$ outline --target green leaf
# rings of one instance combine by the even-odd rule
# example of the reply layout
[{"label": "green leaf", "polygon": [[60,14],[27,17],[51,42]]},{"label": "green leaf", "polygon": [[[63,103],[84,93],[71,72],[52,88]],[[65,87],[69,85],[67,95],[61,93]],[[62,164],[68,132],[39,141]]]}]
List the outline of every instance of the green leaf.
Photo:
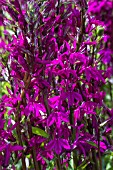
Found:
[{"label": "green leaf", "polygon": [[84,160],[77,168],[77,170],[84,170],[86,167],[90,162],[88,160]]},{"label": "green leaf", "polygon": [[0,26],[0,38],[1,36],[4,40],[4,35],[3,30],[4,32],[4,27],[2,26]]},{"label": "green leaf", "polygon": [[55,165],[55,158],[50,161],[44,157],[42,155],[42,157],[45,161],[47,164],[46,170],[53,170],[53,169]]},{"label": "green leaf", "polygon": [[70,163],[69,162],[68,169],[69,170],[74,170],[74,169]]},{"label": "green leaf", "polygon": [[49,136],[45,131],[37,127],[32,127],[32,133],[43,137],[48,138]]},{"label": "green leaf", "polygon": [[102,36],[104,32],[104,28],[100,26],[98,26],[97,29],[97,34],[98,36]]},{"label": "green leaf", "polygon": [[86,141],[87,143],[97,148],[99,147],[94,143],[95,142],[90,141]]},{"label": "green leaf", "polygon": [[74,170],[74,163],[73,156],[73,152],[71,152],[71,158],[69,162],[68,169],[69,170]]}]

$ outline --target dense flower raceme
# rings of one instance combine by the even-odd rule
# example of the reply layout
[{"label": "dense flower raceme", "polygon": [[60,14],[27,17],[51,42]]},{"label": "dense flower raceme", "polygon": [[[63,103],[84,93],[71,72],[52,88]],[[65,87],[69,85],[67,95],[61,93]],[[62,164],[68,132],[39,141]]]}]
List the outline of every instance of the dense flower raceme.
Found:
[{"label": "dense flower raceme", "polygon": [[[112,80],[111,75],[113,74],[112,65],[112,31],[111,27],[112,23],[112,1],[101,1],[97,0],[83,1],[71,1],[56,0],[44,1],[14,0],[4,1],[0,1],[1,9],[1,37],[0,47],[2,52],[0,61],[1,71],[1,77],[7,84],[6,88],[7,92],[2,94],[0,102],[0,167],[12,169],[16,169],[19,161],[21,159],[22,169],[33,168],[37,170],[46,169],[50,166],[54,169],[62,170],[68,167],[79,168],[83,163],[88,169],[92,169],[98,170],[102,168],[102,162],[101,157],[107,149],[111,149],[113,143],[110,137],[112,129],[112,110],[106,106],[105,99],[107,94],[105,86]],[[110,91],[111,100],[112,102],[112,95]]]}]

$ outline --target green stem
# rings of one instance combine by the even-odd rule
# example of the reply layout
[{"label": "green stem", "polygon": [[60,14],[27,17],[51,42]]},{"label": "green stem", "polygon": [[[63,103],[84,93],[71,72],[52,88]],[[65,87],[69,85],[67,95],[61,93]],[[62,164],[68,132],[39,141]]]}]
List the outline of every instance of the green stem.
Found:
[{"label": "green stem", "polygon": [[[36,145],[34,145],[32,149],[32,153],[33,159],[35,170],[41,170],[41,168],[39,164],[36,159]],[[32,138],[33,137],[31,124],[29,120],[28,123],[28,129],[29,137]]]},{"label": "green stem", "polygon": [[99,168],[97,158],[95,149],[92,149],[92,157],[94,162],[93,169],[94,170],[99,170]]},{"label": "green stem", "polygon": [[50,114],[50,109],[48,104],[47,91],[47,90],[46,87],[43,91],[44,104],[47,112],[48,117]]},{"label": "green stem", "polygon": [[[18,124],[16,128],[17,136],[18,139],[17,139],[20,146],[23,146],[21,135],[21,129],[20,124]],[[21,100],[18,104],[17,108],[17,112],[15,117],[15,121],[18,123],[20,122],[19,117],[20,110]],[[26,165],[25,160],[24,151],[22,151],[22,164],[23,170],[26,170]],[[24,90],[22,93],[22,98],[24,95]]]},{"label": "green stem", "polygon": [[60,0],[58,0],[57,12],[57,16],[59,14],[59,10],[60,4]]},{"label": "green stem", "polygon": [[74,115],[72,106],[70,106],[70,113],[69,118],[70,116],[70,122],[72,135],[72,142],[74,142],[75,138],[75,128],[73,128],[74,124]]},{"label": "green stem", "polygon": [[112,85],[109,81],[109,87],[110,95],[111,103],[113,101],[112,92]]},{"label": "green stem", "polygon": [[73,151],[73,164],[74,170],[78,169],[77,168],[78,159],[77,158],[77,150],[75,148]]},{"label": "green stem", "polygon": [[[81,12],[81,24],[80,33],[78,39],[77,45],[76,52],[78,52],[82,41],[84,32],[85,32],[85,21],[84,14],[84,10],[82,7]],[[72,107],[70,107],[70,124],[72,125],[71,129],[72,135],[72,141],[73,143],[75,139],[75,135],[76,131],[74,127],[73,128],[74,124],[74,115]],[[77,165],[77,161],[78,163],[77,158],[77,152],[75,148],[73,151],[73,159],[74,169],[76,169]],[[72,69],[74,69],[73,65],[72,67],[71,65]],[[79,82],[78,84],[80,85]]]},{"label": "green stem", "polygon": [[[20,121],[20,106],[22,102],[25,97],[25,91],[23,90],[21,94],[21,100],[18,102],[17,111],[15,116],[15,120],[18,124]],[[23,146],[23,144],[21,134],[21,128],[19,123],[16,128],[17,136],[19,145],[22,146]],[[25,88],[27,89],[30,83],[30,77],[28,77],[28,73],[25,73],[24,79],[25,83]],[[23,170],[26,170],[26,165],[25,160],[24,151],[22,151],[22,164]]]},{"label": "green stem", "polygon": [[[35,169],[36,170],[41,170],[40,164],[37,162],[36,157],[36,145],[34,145],[32,149],[32,153],[33,161]],[[26,89],[28,88],[31,81],[31,76],[29,75],[28,74],[27,72],[24,77],[25,90]],[[30,121],[27,122],[28,128],[28,132],[30,139],[33,137],[32,131],[32,127]],[[23,97],[23,98],[25,102],[26,103],[25,93]]]},{"label": "green stem", "polygon": [[80,33],[78,39],[77,45],[76,52],[78,52],[83,38],[83,35],[85,31],[85,20],[84,13],[84,9],[82,7],[81,12],[81,22]]},{"label": "green stem", "polygon": [[56,166],[57,164],[57,170],[62,170],[61,162],[60,157],[61,156],[57,155]]},{"label": "green stem", "polygon": [[[75,135],[76,131],[74,127],[73,128],[74,124],[74,115],[72,105],[70,108],[70,116],[69,114],[70,120],[71,130],[72,134],[71,139],[73,143],[75,139]],[[75,170],[77,166],[77,152],[75,148],[73,151],[73,166]]]},{"label": "green stem", "polygon": [[100,128],[98,128],[98,148],[99,160],[100,170],[102,170],[102,163],[100,150]]}]

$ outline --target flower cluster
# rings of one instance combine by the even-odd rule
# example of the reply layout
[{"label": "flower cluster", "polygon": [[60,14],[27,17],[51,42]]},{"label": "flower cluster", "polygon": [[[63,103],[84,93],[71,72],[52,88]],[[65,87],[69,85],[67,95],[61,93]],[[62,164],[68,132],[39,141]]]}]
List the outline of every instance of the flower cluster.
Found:
[{"label": "flower cluster", "polygon": [[111,150],[113,144],[112,137],[112,125],[113,111],[110,104],[108,104],[106,96],[110,98],[110,103],[112,103],[112,77],[113,71],[112,67],[113,43],[113,2],[106,0],[101,1],[97,0],[83,0],[77,1],[69,0],[41,0],[37,1],[33,0],[8,0],[10,1],[3,0],[0,2],[1,8],[1,12],[0,16],[1,20],[0,26],[1,30],[1,43],[0,41],[1,55],[0,64],[1,68],[0,72],[1,80],[6,83],[6,92],[2,94],[0,101],[0,165],[4,168],[15,169],[21,160],[20,166],[25,170],[28,168],[38,170],[54,169],[61,170],[71,167],[78,170],[84,166],[89,170],[92,168],[95,170],[102,170],[102,156],[107,151]]}]

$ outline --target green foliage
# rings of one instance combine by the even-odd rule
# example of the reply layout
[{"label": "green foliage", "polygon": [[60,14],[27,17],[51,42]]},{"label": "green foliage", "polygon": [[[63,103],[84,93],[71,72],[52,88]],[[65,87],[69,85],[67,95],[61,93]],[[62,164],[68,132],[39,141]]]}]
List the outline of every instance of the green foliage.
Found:
[{"label": "green foliage", "polygon": [[45,131],[37,127],[32,127],[32,133],[43,137],[48,138],[49,136]]},{"label": "green foliage", "polygon": [[94,143],[95,142],[90,141],[86,141],[88,144],[97,148],[99,147]]},{"label": "green foliage", "polygon": [[86,160],[84,160],[77,168],[77,170],[86,170],[87,168],[86,169],[87,166],[90,162]]}]

